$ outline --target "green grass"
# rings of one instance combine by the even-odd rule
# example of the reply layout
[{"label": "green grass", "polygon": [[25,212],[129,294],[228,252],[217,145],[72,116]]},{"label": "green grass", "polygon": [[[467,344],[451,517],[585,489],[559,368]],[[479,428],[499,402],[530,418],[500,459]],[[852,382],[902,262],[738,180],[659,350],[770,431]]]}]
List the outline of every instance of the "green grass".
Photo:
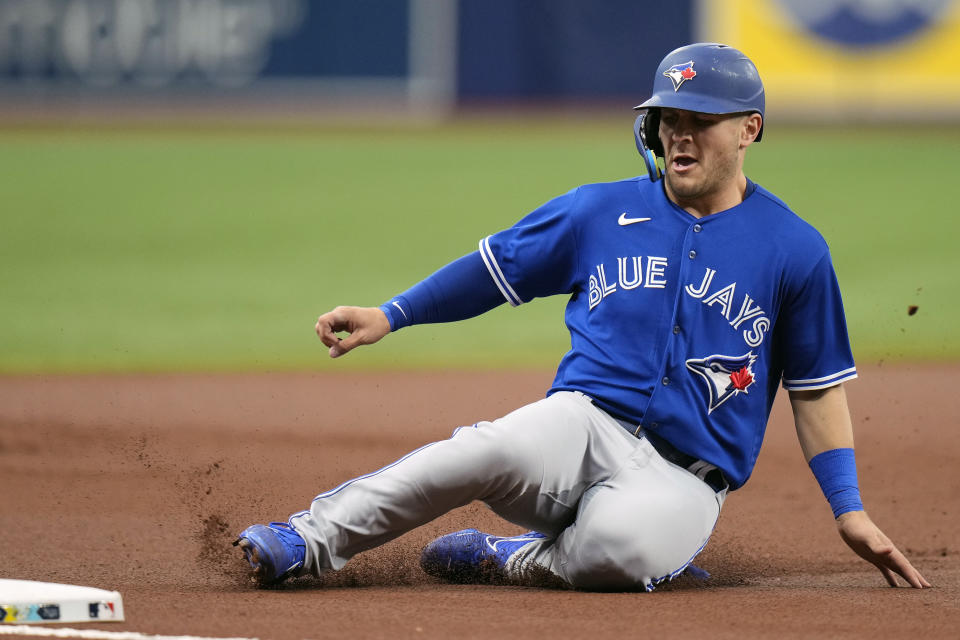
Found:
[{"label": "green grass", "polygon": [[[475,249],[479,238],[508,225],[545,200],[583,182],[618,179],[642,172],[627,123],[605,119],[595,122],[478,120],[435,128],[226,130],[72,130],[0,131],[0,372],[239,370],[441,367],[552,367],[569,345],[562,321],[563,299],[542,300],[518,309],[502,307],[484,317],[452,325],[411,328],[333,364],[312,332],[316,315],[338,304],[376,305],[456,257]],[[960,259],[952,246],[960,228],[953,210],[957,188],[950,173],[960,160],[960,130],[893,132],[877,130],[771,129],[750,155],[747,173],[782,197],[823,232],[830,243],[845,296],[855,353],[860,360],[960,358],[960,343],[953,328]],[[910,304],[920,306],[916,316],[906,315]]]}]

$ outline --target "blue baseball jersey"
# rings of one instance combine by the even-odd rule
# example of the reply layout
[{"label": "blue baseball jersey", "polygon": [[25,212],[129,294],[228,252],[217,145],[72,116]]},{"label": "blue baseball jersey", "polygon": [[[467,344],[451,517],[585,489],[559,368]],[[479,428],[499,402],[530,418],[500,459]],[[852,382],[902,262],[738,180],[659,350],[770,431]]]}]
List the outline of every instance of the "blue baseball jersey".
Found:
[{"label": "blue baseball jersey", "polygon": [[644,177],[582,186],[544,204],[513,226],[481,240],[480,253],[492,278],[508,302],[515,306],[542,296],[569,294],[565,317],[572,345],[561,361],[549,394],[563,390],[581,391],[609,412],[643,427],[683,452],[722,468],[733,490],[743,485],[752,472],[779,384],[790,390],[825,388],[856,377],[839,288],[827,245],[820,234],[768,191],[751,183],[741,205],[698,219],[668,200],[662,184]]}]

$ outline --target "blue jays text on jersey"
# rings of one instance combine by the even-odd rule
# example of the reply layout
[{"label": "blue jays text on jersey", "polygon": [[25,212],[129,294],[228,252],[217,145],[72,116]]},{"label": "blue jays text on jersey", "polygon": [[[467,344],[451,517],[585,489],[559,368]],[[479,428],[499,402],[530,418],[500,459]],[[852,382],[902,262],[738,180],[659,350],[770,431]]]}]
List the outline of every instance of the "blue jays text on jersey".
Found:
[{"label": "blue jays text on jersey", "polygon": [[856,377],[839,289],[827,246],[821,235],[769,192],[749,182],[744,202],[728,210],[697,219],[667,199],[662,185],[642,177],[610,183],[585,185],[546,203],[511,227],[480,241],[480,252],[487,269],[507,301],[515,306],[539,296],[569,294],[564,318],[571,335],[571,348],[563,357],[550,392],[569,389],[587,394],[601,407],[640,426],[684,452],[720,467],[735,490],[747,480],[755,463],[778,385],[793,390],[825,388]]}]

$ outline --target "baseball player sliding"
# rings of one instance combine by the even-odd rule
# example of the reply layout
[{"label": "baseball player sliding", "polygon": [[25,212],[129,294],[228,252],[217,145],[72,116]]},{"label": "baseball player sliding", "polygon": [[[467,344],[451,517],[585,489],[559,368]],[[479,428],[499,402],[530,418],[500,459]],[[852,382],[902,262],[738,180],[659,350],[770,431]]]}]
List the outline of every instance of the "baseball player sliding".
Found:
[{"label": "baseball player sliding", "polygon": [[801,448],[835,515],[840,537],[896,587],[898,575],[915,589],[931,586],[865,513],[859,496],[851,422],[842,383],[856,377],[838,285],[824,238],[771,193],[744,177],[744,154],[763,134],[764,88],[754,64],[738,50],[718,44],[693,44],[668,53],[655,73],[652,97],[638,107],[635,136],[648,175],[612,183],[584,185],[548,202],[511,227],[480,240],[478,250],[455,261],[377,308],[339,307],[318,317],[316,331],[334,359],[408,325],[469,319],[508,301],[513,307],[550,294],[569,296],[565,317],[572,343],[545,398],[496,420],[458,428],[449,440],[428,444],[391,464],[320,495],[287,522],[248,526],[237,538],[258,582],[267,586],[295,575],[340,569],[348,559],[474,500],[482,500],[505,519],[532,530],[523,536],[500,537],[470,529],[442,536],[424,548],[420,562],[426,573],[453,581],[519,581],[549,574],[576,588],[607,590],[649,589],[684,572],[707,543],[728,493],[741,487],[751,476],[778,385],[789,391]]}]

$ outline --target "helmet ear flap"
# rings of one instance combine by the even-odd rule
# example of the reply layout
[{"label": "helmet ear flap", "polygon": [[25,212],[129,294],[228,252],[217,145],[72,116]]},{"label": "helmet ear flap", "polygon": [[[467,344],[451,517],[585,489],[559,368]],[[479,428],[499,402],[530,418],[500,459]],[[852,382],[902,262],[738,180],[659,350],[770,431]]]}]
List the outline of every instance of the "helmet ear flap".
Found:
[{"label": "helmet ear flap", "polygon": [[643,121],[642,132],[647,147],[658,157],[664,157],[664,151],[659,137],[660,109],[656,108],[652,108],[647,110]]},{"label": "helmet ear flap", "polygon": [[651,181],[656,181],[661,177],[662,173],[656,158],[663,155],[662,145],[659,139],[659,109],[649,109],[636,118],[634,126],[635,141],[638,151],[643,158]]}]

